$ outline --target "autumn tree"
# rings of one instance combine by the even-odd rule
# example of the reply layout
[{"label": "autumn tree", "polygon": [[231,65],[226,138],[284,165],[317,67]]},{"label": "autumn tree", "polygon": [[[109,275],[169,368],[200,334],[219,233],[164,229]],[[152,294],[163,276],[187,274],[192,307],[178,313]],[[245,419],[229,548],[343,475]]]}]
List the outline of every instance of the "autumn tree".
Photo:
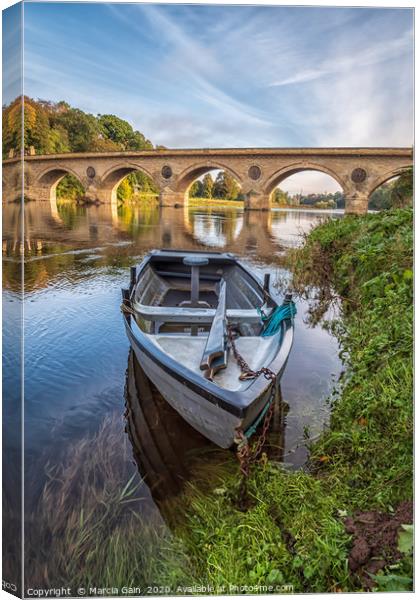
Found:
[{"label": "autumn tree", "polygon": [[[3,106],[3,157],[7,158],[11,149],[17,154],[23,149],[27,154],[32,146],[37,154],[52,154],[70,152],[104,152],[152,149],[153,145],[140,131],[136,130],[126,121],[115,115],[93,115],[72,107],[64,101],[56,102],[45,100],[37,100],[27,97],[19,97],[7,106]],[[137,172],[128,176],[118,189],[118,198],[123,199],[133,197],[134,190],[149,193],[157,194],[158,190],[152,180],[143,172]],[[81,193],[80,187],[70,177],[61,184],[58,197],[79,197]]]},{"label": "autumn tree", "polygon": [[214,184],[213,179],[210,173],[207,173],[204,177],[202,184],[203,186],[202,190],[203,198],[212,198],[213,194],[213,186]]}]

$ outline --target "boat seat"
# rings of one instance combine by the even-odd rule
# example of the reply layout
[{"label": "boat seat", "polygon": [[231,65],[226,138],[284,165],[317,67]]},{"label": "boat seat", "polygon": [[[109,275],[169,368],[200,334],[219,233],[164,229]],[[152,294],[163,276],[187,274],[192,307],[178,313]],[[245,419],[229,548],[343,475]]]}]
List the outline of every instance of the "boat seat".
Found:
[{"label": "boat seat", "polygon": [[209,259],[198,255],[189,255],[183,258],[183,264],[191,267],[191,287],[190,300],[181,302],[179,306],[182,307],[211,307],[207,302],[202,302],[199,300],[200,286],[200,266],[205,266],[209,264]]},{"label": "boat seat", "polygon": [[[157,320],[162,322],[195,323],[200,323],[207,324],[212,323],[216,313],[216,309],[207,308],[177,307],[167,306],[169,307],[143,305],[137,302],[133,302],[133,308],[139,316],[147,320]],[[227,319],[232,322],[237,322],[248,321],[254,323],[262,323],[256,309],[252,308],[250,309],[227,309],[226,312]]]}]

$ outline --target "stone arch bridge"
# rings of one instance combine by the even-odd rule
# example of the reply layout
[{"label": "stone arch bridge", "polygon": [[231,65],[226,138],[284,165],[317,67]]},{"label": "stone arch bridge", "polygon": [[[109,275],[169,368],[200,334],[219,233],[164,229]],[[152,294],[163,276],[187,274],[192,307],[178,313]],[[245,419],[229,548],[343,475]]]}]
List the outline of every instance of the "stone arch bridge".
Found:
[{"label": "stone arch bridge", "polygon": [[246,209],[269,209],[271,192],[285,179],[296,173],[310,170],[326,173],[336,180],[344,192],[346,203],[346,212],[361,214],[367,211],[369,197],[374,190],[388,180],[398,175],[413,164],[413,148],[276,148],[242,149],[200,149],[150,150],[137,152],[99,153],[71,153],[51,155],[25,156],[22,178],[21,158],[13,158],[3,161],[3,199],[7,201],[20,198],[23,190],[26,198],[49,201],[54,200],[57,184],[67,174],[72,174],[82,183],[87,199],[110,204],[117,202],[116,192],[119,184],[130,173],[138,170],[143,172],[153,180],[160,192],[161,205],[182,205],[187,198],[189,188],[196,178],[213,169],[225,170],[237,180],[245,197]]}]

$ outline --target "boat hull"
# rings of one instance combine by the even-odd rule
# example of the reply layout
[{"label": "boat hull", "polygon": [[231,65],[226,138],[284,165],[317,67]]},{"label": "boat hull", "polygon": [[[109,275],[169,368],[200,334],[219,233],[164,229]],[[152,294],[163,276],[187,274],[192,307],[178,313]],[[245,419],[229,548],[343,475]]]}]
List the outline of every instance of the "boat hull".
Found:
[{"label": "boat hull", "polygon": [[[271,381],[261,375],[245,389],[232,390],[219,387],[217,384],[190,370],[174,357],[170,356],[152,342],[149,335],[139,328],[135,320],[130,314],[124,313],[125,326],[130,343],[138,361],[147,376],[171,407],[175,409],[193,428],[220,447],[228,448],[234,445],[238,430],[246,431],[259,417],[269,401],[271,392]],[[278,353],[267,366],[275,373],[278,386],[286,364],[293,338],[293,324],[290,320],[284,324],[281,336],[283,341]],[[135,281],[129,290],[123,291],[123,298],[131,299],[134,295]],[[147,258],[139,267],[140,274],[147,263]]]},{"label": "boat hull", "polygon": [[127,332],[137,359],[147,376],[156,387],[171,407],[175,409],[188,423],[203,435],[221,448],[228,448],[233,445],[238,429],[245,430],[254,423],[268,402],[271,388],[270,384],[255,401],[245,415],[241,418],[229,412],[219,405],[209,402],[205,395],[190,388],[182,382],[163,365],[149,355],[132,333],[129,327]]},{"label": "boat hull", "polygon": [[132,345],[137,359],[148,377],[156,387],[168,403],[173,408],[193,427],[203,435],[222,448],[229,448],[234,442],[235,430],[242,426],[242,419],[229,413],[221,407],[211,403],[200,394],[181,383],[142,349],[140,345],[133,343]]}]

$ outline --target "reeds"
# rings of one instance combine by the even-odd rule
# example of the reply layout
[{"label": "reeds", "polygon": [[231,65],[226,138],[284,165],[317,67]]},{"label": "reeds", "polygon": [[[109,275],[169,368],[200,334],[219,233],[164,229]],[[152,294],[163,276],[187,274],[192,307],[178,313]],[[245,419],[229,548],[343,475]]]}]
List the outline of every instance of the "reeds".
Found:
[{"label": "reeds", "polygon": [[105,417],[97,433],[76,442],[70,449],[62,464],[47,467],[48,478],[36,507],[26,518],[25,532],[26,544],[26,587],[55,588],[70,586],[75,592],[80,586],[88,590],[92,587],[133,587],[160,584],[175,574],[179,566],[170,558],[161,559],[169,542],[170,534],[158,512],[150,507],[146,499],[147,491],[127,457],[127,447],[122,453],[122,418],[116,414]]}]

